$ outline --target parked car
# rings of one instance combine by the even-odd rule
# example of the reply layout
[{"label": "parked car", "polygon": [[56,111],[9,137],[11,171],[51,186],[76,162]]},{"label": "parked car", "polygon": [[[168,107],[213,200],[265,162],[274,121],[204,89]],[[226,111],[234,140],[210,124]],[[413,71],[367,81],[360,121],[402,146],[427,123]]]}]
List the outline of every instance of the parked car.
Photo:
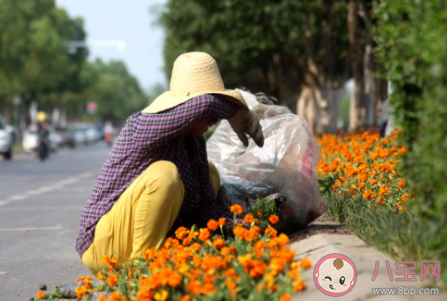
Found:
[{"label": "parked car", "polygon": [[14,129],[12,126],[8,126],[3,118],[0,118],[0,154],[2,154],[4,158],[4,159],[8,160],[12,159],[12,151],[14,139]]},{"label": "parked car", "polygon": [[68,129],[72,134],[74,138],[75,144],[78,145],[83,144],[87,144],[87,136],[86,132],[87,128],[81,125],[73,125],[68,128]]},{"label": "parked car", "polygon": [[76,145],[76,143],[73,131],[66,127],[56,127],[55,129],[56,133],[60,135],[61,136],[61,140],[59,143],[59,147],[62,147],[67,146],[71,148],[74,148]]},{"label": "parked car", "polygon": [[105,136],[104,138],[104,124],[99,123],[98,122],[95,126],[96,129],[99,134],[100,138],[100,140],[104,140]]},{"label": "parked car", "polygon": [[87,129],[86,131],[87,139],[88,143],[90,144],[98,142],[101,138],[101,135],[97,130],[95,125],[89,123],[85,125]]},{"label": "parked car", "polygon": [[[22,142],[23,150],[28,153],[31,153],[36,149],[38,141],[37,124],[33,124],[28,127],[24,133],[23,139]],[[52,152],[56,152],[60,143],[62,140],[62,136],[55,131],[52,127],[49,132],[49,134],[48,138],[50,142],[50,151]]]}]

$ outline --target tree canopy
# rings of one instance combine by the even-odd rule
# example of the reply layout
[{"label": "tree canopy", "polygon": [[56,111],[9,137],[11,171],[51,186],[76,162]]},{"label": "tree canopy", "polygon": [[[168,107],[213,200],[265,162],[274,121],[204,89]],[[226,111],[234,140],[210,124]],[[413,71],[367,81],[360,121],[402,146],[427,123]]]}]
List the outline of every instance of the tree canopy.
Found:
[{"label": "tree canopy", "polygon": [[135,111],[144,108],[148,102],[136,79],[130,75],[124,63],[117,61],[106,63],[99,60],[93,63],[87,62],[88,48],[80,47],[69,50],[66,43],[72,41],[85,42],[86,34],[82,18],[71,18],[65,10],[55,6],[54,0],[23,0],[19,1],[11,0],[0,0],[0,102],[4,108],[10,106],[14,94],[20,94],[26,107],[32,102],[37,102],[41,110],[50,110],[56,107],[66,109],[72,119],[79,119],[85,112],[85,104],[89,101],[94,100],[98,102],[98,115],[101,119],[105,118],[122,121]]}]

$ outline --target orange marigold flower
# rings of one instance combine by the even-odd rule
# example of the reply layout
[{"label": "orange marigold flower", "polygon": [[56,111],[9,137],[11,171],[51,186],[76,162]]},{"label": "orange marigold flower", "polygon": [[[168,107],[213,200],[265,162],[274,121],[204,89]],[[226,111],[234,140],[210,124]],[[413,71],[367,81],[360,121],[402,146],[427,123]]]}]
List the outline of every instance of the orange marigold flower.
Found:
[{"label": "orange marigold flower", "polygon": [[358,176],[357,176],[360,181],[366,181],[368,179],[368,175],[366,174],[358,174]]},{"label": "orange marigold flower", "polygon": [[280,297],[279,301],[289,301],[291,300],[291,296],[290,295],[285,293],[286,294],[284,294]]},{"label": "orange marigold flower", "polygon": [[210,233],[208,229],[204,228],[202,228],[201,230],[200,228],[200,233],[198,237],[200,241],[205,241],[210,237]]},{"label": "orange marigold flower", "polygon": [[107,301],[107,297],[106,296],[101,294],[100,296],[99,294],[98,301]]},{"label": "orange marigold flower", "polygon": [[182,281],[182,277],[179,273],[175,272],[169,277],[168,281],[168,285],[175,288],[176,287],[180,285]]},{"label": "orange marigold flower", "polygon": [[88,289],[90,289],[92,286],[93,278],[91,276],[87,276],[84,280],[84,286]]},{"label": "orange marigold flower", "polygon": [[400,188],[405,187],[405,181],[402,179],[398,181],[397,186]]},{"label": "orange marigold flower", "polygon": [[143,252],[143,256],[144,260],[148,260],[148,259],[156,256],[157,254],[157,250],[155,249],[148,249]]},{"label": "orange marigold flower", "polygon": [[280,244],[281,245],[285,245],[289,243],[290,241],[289,237],[286,234],[282,233],[276,238],[277,240]]},{"label": "orange marigold flower", "polygon": [[358,190],[360,191],[367,186],[365,185],[367,184],[361,183],[360,183],[357,187]]},{"label": "orange marigold flower", "polygon": [[153,299],[153,291],[148,289],[146,286],[141,286],[138,292],[136,299],[136,301],[152,301]]},{"label": "orange marigold flower", "polygon": [[311,262],[309,258],[304,258],[300,260],[299,265],[305,268],[306,269],[310,268],[311,266]]},{"label": "orange marigold flower", "polygon": [[195,281],[190,281],[188,285],[188,290],[191,294],[195,294],[197,295],[201,294],[202,290],[202,284],[200,280],[193,280]]},{"label": "orange marigold flower", "polygon": [[207,228],[211,231],[215,231],[219,226],[218,222],[216,220],[212,219],[210,219],[207,224]]},{"label": "orange marigold flower", "polygon": [[104,255],[103,255],[102,259],[104,263],[105,263],[111,267],[112,268],[114,268],[117,262],[117,260],[109,257],[110,256]]},{"label": "orange marigold flower", "polygon": [[363,197],[367,200],[369,200],[373,198],[374,196],[374,195],[373,191],[368,189],[369,190],[367,190],[363,193]]},{"label": "orange marigold flower", "polygon": [[304,283],[302,282],[301,278],[297,278],[294,283],[293,289],[296,291],[301,291],[305,289],[306,287]]},{"label": "orange marigold flower", "polygon": [[258,209],[257,211],[257,215],[260,216],[262,216],[263,212],[263,210],[262,209]]},{"label": "orange marigold flower", "polygon": [[384,197],[387,193],[387,191],[385,187],[381,187],[379,190],[378,194],[382,197]]},{"label": "orange marigold flower", "polygon": [[249,214],[247,214],[244,218],[244,222],[248,224],[251,224],[254,220],[254,219],[253,215]]},{"label": "orange marigold flower", "polygon": [[272,224],[275,224],[279,222],[279,217],[275,215],[271,215],[269,218],[269,222]]},{"label": "orange marigold flower", "polygon": [[81,299],[88,294],[88,289],[83,286],[79,287],[76,287],[75,292],[76,290],[77,298],[80,299]]},{"label": "orange marigold flower", "polygon": [[241,205],[235,204],[230,207],[230,211],[237,214],[238,215],[244,214],[243,213],[243,209]]},{"label": "orange marigold flower", "polygon": [[175,232],[176,237],[179,239],[183,239],[189,234],[189,230],[184,227],[179,227]]},{"label": "orange marigold flower", "polygon": [[191,296],[187,295],[185,295],[181,297],[180,300],[181,301],[192,301],[193,300]]},{"label": "orange marigold flower", "polygon": [[223,218],[219,218],[218,222],[219,226],[224,226],[226,221],[226,219],[222,217]]},{"label": "orange marigold flower", "polygon": [[249,271],[249,275],[253,278],[259,278],[263,276],[267,270],[268,269],[268,265],[265,263],[261,261],[255,260],[253,260],[251,269]]},{"label": "orange marigold flower", "polygon": [[265,235],[268,237],[273,238],[277,236],[277,232],[274,228],[270,227],[269,227],[265,229]]},{"label": "orange marigold flower", "polygon": [[223,255],[227,255],[231,254],[236,255],[237,253],[236,247],[232,246],[228,247],[224,246],[223,248],[222,246],[221,253]]},{"label": "orange marigold flower", "polygon": [[168,293],[166,290],[162,290],[157,292],[154,294],[154,299],[158,301],[165,301],[168,297],[169,294]]},{"label": "orange marigold flower", "polygon": [[257,226],[253,226],[249,231],[247,236],[244,238],[248,241],[255,241],[257,240],[259,235],[260,235],[260,228]]},{"label": "orange marigold flower", "polygon": [[117,284],[118,276],[115,274],[111,274],[108,279],[107,284],[110,286],[116,286]]},{"label": "orange marigold flower", "polygon": [[84,281],[85,277],[83,276],[79,277],[78,277],[76,281],[79,282],[80,281]]},{"label": "orange marigold flower", "polygon": [[374,179],[372,181],[371,179],[370,185],[373,186],[376,184],[378,184],[378,180]]},{"label": "orange marigold flower", "polygon": [[116,291],[114,292],[110,295],[110,301],[124,301],[122,297],[119,292]]},{"label": "orange marigold flower", "polygon": [[213,242],[213,246],[217,249],[219,250],[225,246],[225,241],[223,239],[219,238],[215,239]]},{"label": "orange marigold flower", "polygon": [[408,193],[405,193],[405,194],[401,196],[401,200],[404,202],[406,202],[407,201]]},{"label": "orange marigold flower", "polygon": [[233,298],[236,295],[237,291],[237,284],[234,282],[233,282],[231,278],[227,278],[225,282],[227,287],[230,291],[230,294]]},{"label": "orange marigold flower", "polygon": [[207,283],[203,286],[203,290],[205,294],[205,295],[209,295],[212,291],[212,293],[216,293],[217,291],[215,287],[212,283]]},{"label": "orange marigold flower", "polygon": [[183,240],[182,244],[183,246],[187,246],[191,243],[192,239],[195,235],[195,233],[191,232],[189,232],[189,233]]},{"label": "orange marigold flower", "polygon": [[99,271],[96,276],[97,276],[97,278],[101,280],[105,280],[107,277],[102,274],[101,271]]},{"label": "orange marigold flower", "polygon": [[45,293],[41,291],[38,291],[37,296],[38,299],[42,299],[45,295]]},{"label": "orange marigold flower", "polygon": [[199,243],[195,243],[191,245],[190,244],[190,249],[194,250],[195,251],[200,251],[202,248],[200,244]]},{"label": "orange marigold flower", "polygon": [[241,240],[245,238],[248,234],[248,230],[243,227],[237,226],[233,229],[233,232],[237,238]]}]

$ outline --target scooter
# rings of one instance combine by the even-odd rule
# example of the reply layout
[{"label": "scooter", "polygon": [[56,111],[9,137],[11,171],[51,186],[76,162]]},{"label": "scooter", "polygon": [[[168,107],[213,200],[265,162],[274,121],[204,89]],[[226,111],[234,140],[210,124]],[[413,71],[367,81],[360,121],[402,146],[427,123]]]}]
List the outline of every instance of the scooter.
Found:
[{"label": "scooter", "polygon": [[37,149],[36,148],[38,157],[42,163],[49,155],[49,142],[47,138],[40,138],[38,142]]},{"label": "scooter", "polygon": [[110,146],[112,145],[113,139],[113,135],[111,133],[107,133],[105,134],[104,135],[104,139],[106,143]]}]

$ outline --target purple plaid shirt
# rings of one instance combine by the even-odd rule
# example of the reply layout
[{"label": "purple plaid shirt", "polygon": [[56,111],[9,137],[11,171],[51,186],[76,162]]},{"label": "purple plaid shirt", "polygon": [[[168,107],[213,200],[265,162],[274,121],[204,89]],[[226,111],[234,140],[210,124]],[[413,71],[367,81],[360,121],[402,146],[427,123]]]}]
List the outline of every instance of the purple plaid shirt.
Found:
[{"label": "purple plaid shirt", "polygon": [[125,190],[144,170],[154,162],[161,160],[166,160],[174,163],[177,167],[185,188],[185,195],[178,219],[188,219],[202,225],[210,219],[224,217],[231,221],[233,215],[229,209],[218,205],[216,201],[216,196],[211,184],[206,149],[206,143],[204,137],[196,138],[184,133],[199,122],[206,122],[213,123],[233,116],[240,106],[227,101],[217,95],[204,94],[166,111],[154,114],[150,114],[138,112],[129,117],[115,143],[108,158],[102,168],[94,188],[81,214],[79,232],[76,244],[76,248],[80,256],[86,251],[93,241],[96,225],[101,217],[109,211]]}]

